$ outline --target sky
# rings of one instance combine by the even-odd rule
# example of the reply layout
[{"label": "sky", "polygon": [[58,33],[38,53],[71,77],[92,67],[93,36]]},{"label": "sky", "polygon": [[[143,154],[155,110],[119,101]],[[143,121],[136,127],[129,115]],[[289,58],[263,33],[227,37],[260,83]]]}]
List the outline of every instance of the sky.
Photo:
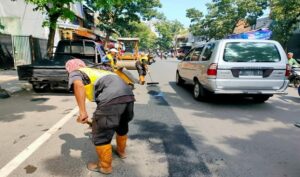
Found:
[{"label": "sky", "polygon": [[186,16],[186,9],[193,8],[195,8],[201,11],[205,14],[207,12],[205,4],[211,2],[211,0],[160,0],[162,7],[159,11],[164,13],[168,20],[174,20],[176,19],[182,23],[186,27],[188,27],[190,23],[189,19]]}]

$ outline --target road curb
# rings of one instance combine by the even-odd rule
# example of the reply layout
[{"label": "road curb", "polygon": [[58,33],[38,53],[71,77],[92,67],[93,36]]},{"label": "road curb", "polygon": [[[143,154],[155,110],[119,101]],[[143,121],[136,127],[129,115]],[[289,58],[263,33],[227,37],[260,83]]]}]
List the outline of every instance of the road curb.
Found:
[{"label": "road curb", "polygon": [[4,99],[8,98],[12,95],[25,90],[30,90],[31,88],[30,89],[31,85],[28,83],[23,83],[17,86],[13,86],[6,88],[1,88],[0,86],[0,99]]},{"label": "road curb", "polygon": [[10,94],[5,90],[0,87],[0,99],[3,99],[11,97],[10,96]]}]

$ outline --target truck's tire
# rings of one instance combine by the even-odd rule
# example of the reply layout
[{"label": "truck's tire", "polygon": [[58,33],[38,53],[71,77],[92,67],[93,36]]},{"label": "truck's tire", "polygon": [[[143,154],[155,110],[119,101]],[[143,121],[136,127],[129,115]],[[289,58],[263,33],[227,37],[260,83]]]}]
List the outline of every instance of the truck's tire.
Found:
[{"label": "truck's tire", "polygon": [[34,92],[38,93],[42,93],[46,91],[48,87],[43,87],[43,88],[39,85],[41,84],[32,83],[32,88]]}]

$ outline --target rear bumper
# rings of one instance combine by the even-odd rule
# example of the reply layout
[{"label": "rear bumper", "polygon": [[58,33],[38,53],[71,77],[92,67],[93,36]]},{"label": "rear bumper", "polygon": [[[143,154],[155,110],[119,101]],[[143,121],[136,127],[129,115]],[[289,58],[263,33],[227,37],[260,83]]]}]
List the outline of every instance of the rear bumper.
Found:
[{"label": "rear bumper", "polygon": [[289,94],[285,91],[281,91],[265,90],[240,90],[242,91],[238,90],[217,90],[213,92],[216,94],[234,94],[251,95],[275,95],[273,94],[280,95],[285,95]]},{"label": "rear bumper", "polygon": [[254,95],[259,94],[272,95],[276,94],[277,95],[286,95],[287,93],[286,89],[287,89],[289,82],[288,80],[285,80],[283,86],[279,89],[253,89],[255,88],[247,89],[243,88],[239,89],[221,89],[217,88],[215,79],[211,79],[208,83],[209,83],[208,87],[206,88],[210,91],[216,94],[239,94]]}]

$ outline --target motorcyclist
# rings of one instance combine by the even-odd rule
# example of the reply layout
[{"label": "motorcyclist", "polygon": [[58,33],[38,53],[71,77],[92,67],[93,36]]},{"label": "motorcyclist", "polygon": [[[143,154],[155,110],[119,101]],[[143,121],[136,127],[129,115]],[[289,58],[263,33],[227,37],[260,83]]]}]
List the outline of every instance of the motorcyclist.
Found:
[{"label": "motorcyclist", "polygon": [[291,84],[291,82],[293,82],[296,76],[295,68],[299,68],[300,65],[299,64],[296,59],[293,58],[293,54],[294,53],[290,52],[287,54],[288,60],[288,62],[291,68],[291,74],[289,78]]},{"label": "motorcyclist", "polygon": [[287,56],[288,58],[288,62],[291,67],[299,67],[299,64],[296,59],[293,58],[293,53],[291,52],[289,52]]}]

